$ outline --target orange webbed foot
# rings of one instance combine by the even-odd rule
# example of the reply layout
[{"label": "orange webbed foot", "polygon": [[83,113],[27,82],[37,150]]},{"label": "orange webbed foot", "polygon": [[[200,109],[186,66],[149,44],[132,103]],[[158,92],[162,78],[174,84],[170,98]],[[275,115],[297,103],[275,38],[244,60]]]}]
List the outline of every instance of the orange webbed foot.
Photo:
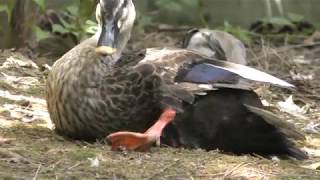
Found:
[{"label": "orange webbed foot", "polygon": [[165,126],[173,120],[176,114],[176,110],[175,110],[171,108],[166,108],[163,112],[157,122],[144,133],[140,133],[130,132],[125,131],[113,133],[108,136],[107,139],[111,144],[112,148],[110,149],[115,150],[117,150],[123,148],[127,150],[138,151],[146,151],[155,143],[157,143],[157,145],[160,145],[160,137]]},{"label": "orange webbed foot", "polygon": [[128,132],[122,131],[124,132],[118,132],[111,134],[107,137],[108,141],[110,142],[112,147],[111,150],[117,150],[122,148],[127,150],[136,151],[142,151],[140,152],[147,151],[154,143],[155,142],[160,140],[160,137],[153,136],[149,134],[143,133]]}]

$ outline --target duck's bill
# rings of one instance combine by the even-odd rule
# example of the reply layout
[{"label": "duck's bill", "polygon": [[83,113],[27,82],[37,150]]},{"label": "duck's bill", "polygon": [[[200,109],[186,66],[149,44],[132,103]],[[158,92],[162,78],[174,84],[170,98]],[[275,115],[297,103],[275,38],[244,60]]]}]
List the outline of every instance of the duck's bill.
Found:
[{"label": "duck's bill", "polygon": [[99,54],[106,55],[110,55],[115,53],[117,50],[116,48],[113,48],[109,46],[99,46],[94,50]]},{"label": "duck's bill", "polygon": [[116,41],[118,33],[118,29],[114,22],[112,21],[108,23],[103,23],[101,33],[98,42],[96,50],[97,53],[104,55],[111,55],[117,52],[116,43]]}]

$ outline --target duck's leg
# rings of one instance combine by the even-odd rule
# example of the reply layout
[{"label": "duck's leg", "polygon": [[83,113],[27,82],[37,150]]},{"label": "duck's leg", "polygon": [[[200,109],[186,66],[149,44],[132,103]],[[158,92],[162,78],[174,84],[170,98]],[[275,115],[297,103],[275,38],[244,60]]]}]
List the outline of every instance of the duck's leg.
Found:
[{"label": "duck's leg", "polygon": [[164,128],[169,123],[174,119],[176,114],[176,110],[171,108],[166,108],[162,113],[159,118],[153,126],[149,128],[146,132],[142,133],[129,132],[123,131],[110,134],[107,138],[108,140],[111,144],[112,148],[112,150],[116,150],[120,148],[123,148],[127,150],[144,151],[148,150],[154,143],[157,143],[157,145],[160,145],[160,137]]}]

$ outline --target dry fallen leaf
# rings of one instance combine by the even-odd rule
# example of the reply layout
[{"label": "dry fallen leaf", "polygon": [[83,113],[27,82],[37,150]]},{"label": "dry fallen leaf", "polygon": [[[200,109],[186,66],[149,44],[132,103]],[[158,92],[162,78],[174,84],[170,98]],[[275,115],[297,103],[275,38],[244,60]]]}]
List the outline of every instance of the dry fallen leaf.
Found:
[{"label": "dry fallen leaf", "polygon": [[310,81],[314,80],[314,75],[312,74],[306,74],[296,73],[292,71],[290,71],[291,78],[294,80],[299,81],[299,80],[302,81]]},{"label": "dry fallen leaf", "polygon": [[320,162],[316,163],[315,163],[308,165],[301,166],[301,167],[314,170],[320,170]]},{"label": "dry fallen leaf", "polygon": [[293,98],[293,96],[291,95],[284,101],[278,102],[279,109],[282,111],[292,115],[301,118],[306,119],[308,118],[304,115],[306,114],[309,107],[308,106],[308,105],[301,107],[300,107],[294,103]]},{"label": "dry fallen leaf", "polygon": [[308,155],[316,157],[320,157],[320,149],[313,149],[305,147],[301,149],[306,152],[307,152]]},{"label": "dry fallen leaf", "polygon": [[303,129],[303,131],[307,132],[305,133],[319,134],[320,130],[320,123],[317,123],[313,121],[312,121],[306,125]]},{"label": "dry fallen leaf", "polygon": [[2,67],[6,68],[15,67],[17,68],[22,67],[29,68],[38,69],[38,67],[33,61],[24,59],[18,59],[11,56],[12,57],[10,57],[5,60],[7,61],[3,63]]},{"label": "dry fallen leaf", "polygon": [[94,158],[88,158],[88,159],[90,162],[90,167],[99,167],[100,163],[99,159],[96,157]]}]

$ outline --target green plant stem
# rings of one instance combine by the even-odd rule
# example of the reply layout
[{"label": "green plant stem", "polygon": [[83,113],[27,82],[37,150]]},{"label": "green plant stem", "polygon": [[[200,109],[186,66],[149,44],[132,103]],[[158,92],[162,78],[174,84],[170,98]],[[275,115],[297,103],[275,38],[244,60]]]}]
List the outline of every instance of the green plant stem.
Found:
[{"label": "green plant stem", "polygon": [[208,27],[208,23],[205,18],[204,15],[204,4],[203,0],[198,0],[199,17],[200,20],[203,26],[207,28]]}]

